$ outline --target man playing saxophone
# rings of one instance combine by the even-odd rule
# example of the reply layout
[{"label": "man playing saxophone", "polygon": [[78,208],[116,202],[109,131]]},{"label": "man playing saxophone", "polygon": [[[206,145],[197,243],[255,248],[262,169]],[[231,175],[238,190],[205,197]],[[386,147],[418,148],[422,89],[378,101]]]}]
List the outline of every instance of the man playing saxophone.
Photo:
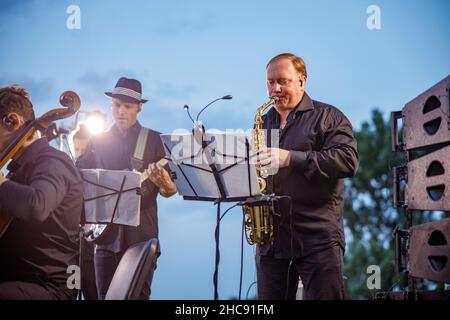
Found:
[{"label": "man playing saxophone", "polygon": [[345,244],[343,225],[343,198],[344,178],[353,176],[356,172],[358,165],[357,147],[350,122],[341,111],[330,105],[311,99],[306,93],[307,74],[304,59],[288,53],[278,55],[271,59],[266,67],[268,97],[277,99],[274,105],[263,117],[263,128],[270,132],[278,130],[278,146],[271,145],[272,139],[268,137],[268,148],[260,152],[257,163],[258,170],[269,170],[278,169],[276,174],[266,177],[267,193],[283,197],[276,205],[276,214],[272,214],[273,222],[273,236],[263,244],[257,246],[256,261],[259,299],[295,299],[299,276],[302,280],[304,287],[303,299],[344,299],[345,293],[343,279],[343,255]]}]

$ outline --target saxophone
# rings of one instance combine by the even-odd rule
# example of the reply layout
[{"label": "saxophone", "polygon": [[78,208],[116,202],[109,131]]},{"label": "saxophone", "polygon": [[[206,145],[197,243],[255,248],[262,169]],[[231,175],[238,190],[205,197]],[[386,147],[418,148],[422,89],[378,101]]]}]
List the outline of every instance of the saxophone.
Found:
[{"label": "saxophone", "polygon": [[[270,207],[267,200],[247,201],[243,206],[243,210],[246,217],[245,224],[247,242],[252,245],[256,244],[262,245],[272,237],[273,231],[273,225],[272,218],[270,215]],[[257,109],[254,122],[254,128],[252,131],[251,147],[253,155],[262,150],[266,147],[266,140],[265,133],[263,129],[263,122],[262,118],[263,112],[277,101],[277,97],[274,97]],[[268,173],[266,169],[257,169],[257,173],[258,183],[260,190],[263,195],[266,193],[266,180]]]}]

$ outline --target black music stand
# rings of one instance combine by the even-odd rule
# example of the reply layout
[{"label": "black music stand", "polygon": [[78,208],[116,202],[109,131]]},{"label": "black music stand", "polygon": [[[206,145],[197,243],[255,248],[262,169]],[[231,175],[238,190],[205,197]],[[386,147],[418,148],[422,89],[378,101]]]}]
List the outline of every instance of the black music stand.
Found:
[{"label": "black music stand", "polygon": [[[103,224],[121,224],[135,226],[139,226],[140,208],[140,196],[141,192],[140,181],[140,177],[137,172],[116,170],[92,169],[81,169],[80,171],[84,184],[84,203],[87,215],[84,218],[86,223]],[[129,201],[133,202],[134,206],[130,208]]]},{"label": "black music stand", "polygon": [[[79,230],[79,265],[82,273],[84,270],[84,251],[85,241],[90,242],[95,242],[101,235],[106,226],[112,224],[119,224],[135,226],[139,225],[140,211],[140,201],[141,189],[137,180],[139,176],[135,172],[115,170],[93,169],[80,169],[79,171],[83,181],[83,213],[81,216],[81,226]],[[133,208],[129,209],[129,205],[122,203],[125,195],[133,194],[139,201],[135,206],[136,211]],[[87,223],[99,226],[104,226],[89,231],[84,228]],[[77,297],[81,301],[81,294],[84,289],[80,287]],[[133,211],[132,215],[129,211]]]},{"label": "black music stand", "polygon": [[185,200],[206,201],[212,201],[217,207],[217,220],[215,236],[216,240],[216,251],[214,281],[214,300],[218,300],[218,267],[220,258],[219,245],[220,217],[220,203],[225,202],[238,202],[247,200],[261,195],[257,178],[254,158],[250,153],[250,146],[245,133],[205,132],[203,125],[197,125],[191,133],[179,134],[162,134],[161,137],[174,181],[177,186],[178,192]]}]

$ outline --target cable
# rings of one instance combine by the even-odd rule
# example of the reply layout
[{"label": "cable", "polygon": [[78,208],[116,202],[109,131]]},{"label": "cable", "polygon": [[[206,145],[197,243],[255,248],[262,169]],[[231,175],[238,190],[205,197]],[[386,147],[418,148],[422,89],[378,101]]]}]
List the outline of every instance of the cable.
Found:
[{"label": "cable", "polygon": [[238,299],[241,300],[242,283],[243,273],[243,255],[244,245],[245,227],[245,215],[243,215],[242,225],[241,234],[241,248],[240,267],[240,275],[239,292]]},{"label": "cable", "polygon": [[69,155],[71,158],[73,162],[75,162],[75,158],[73,154],[72,153],[68,139],[67,135],[63,135],[62,138],[66,143],[69,153]]},{"label": "cable", "polygon": [[248,297],[250,290],[254,284],[256,287],[257,282],[255,281],[250,284],[248,289],[247,290],[246,296],[246,300],[248,300]]},{"label": "cable", "polygon": [[239,203],[236,204],[228,208],[220,217],[220,222],[224,216],[232,209],[237,206],[241,204]]},{"label": "cable", "polygon": [[[258,290],[257,273],[257,267],[255,262],[255,266],[253,276],[254,281],[256,289],[256,298],[258,298]],[[253,256],[256,257],[257,251],[256,246],[253,246]]]},{"label": "cable", "polygon": [[[240,266],[240,273],[239,292],[239,300],[241,300],[242,283],[243,273],[243,247],[243,243],[245,228],[245,215],[243,215],[242,235],[241,242],[241,247]],[[236,203],[230,207],[220,216],[219,221],[220,222],[229,211],[239,205],[241,205],[241,203]],[[218,237],[218,231],[216,226],[216,237]],[[216,279],[216,274],[215,277]]]},{"label": "cable", "polygon": [[217,220],[215,232],[216,248],[215,269],[213,277],[214,291],[214,300],[218,300],[219,299],[218,290],[218,268],[220,260],[219,239],[220,241],[220,201],[216,203],[217,205]]}]

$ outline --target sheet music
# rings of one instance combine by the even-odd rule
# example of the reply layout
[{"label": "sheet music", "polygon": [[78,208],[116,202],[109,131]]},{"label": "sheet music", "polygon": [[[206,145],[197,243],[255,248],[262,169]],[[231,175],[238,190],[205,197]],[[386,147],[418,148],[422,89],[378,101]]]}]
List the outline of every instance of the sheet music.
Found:
[{"label": "sheet music", "polygon": [[125,178],[123,190],[130,190],[122,193],[118,202],[116,212],[114,215],[113,223],[134,226],[138,226],[140,222],[140,203],[141,197],[135,189],[141,187],[141,173],[131,171],[92,169],[80,169],[83,178],[83,182],[85,205],[85,216],[87,222],[92,223],[111,222],[118,198],[119,194],[113,190],[120,190],[124,176]]},{"label": "sheet music", "polygon": [[183,196],[217,199],[222,195],[215,180],[212,167],[217,170],[227,198],[249,197],[261,194],[258,185],[255,166],[248,157],[246,144],[248,140],[247,134],[243,132],[228,132],[212,130],[202,134],[196,132],[192,133],[187,131],[173,134],[162,134],[161,138],[165,149],[171,171],[175,173],[176,177],[175,181],[179,194]]}]

